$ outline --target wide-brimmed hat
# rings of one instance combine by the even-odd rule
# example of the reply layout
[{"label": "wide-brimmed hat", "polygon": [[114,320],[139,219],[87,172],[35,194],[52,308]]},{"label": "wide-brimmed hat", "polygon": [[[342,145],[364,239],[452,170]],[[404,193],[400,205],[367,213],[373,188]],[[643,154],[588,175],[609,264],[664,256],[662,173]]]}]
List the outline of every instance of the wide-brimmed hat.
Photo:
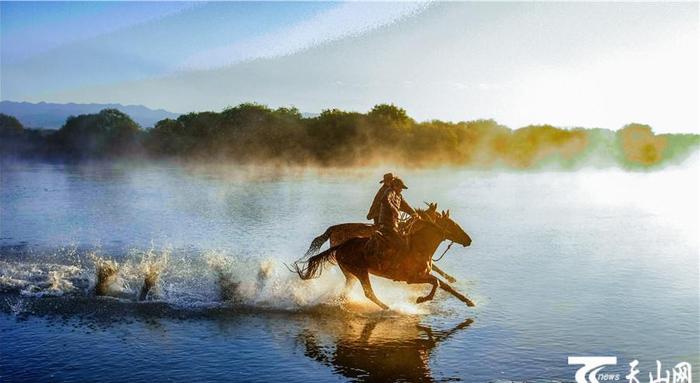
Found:
[{"label": "wide-brimmed hat", "polygon": [[392,186],[395,185],[400,187],[403,189],[407,189],[407,187],[401,178],[400,178],[397,177],[392,180]]},{"label": "wide-brimmed hat", "polygon": [[387,173],[383,175],[383,180],[382,180],[378,183],[385,183],[390,184],[394,177],[392,173]]}]

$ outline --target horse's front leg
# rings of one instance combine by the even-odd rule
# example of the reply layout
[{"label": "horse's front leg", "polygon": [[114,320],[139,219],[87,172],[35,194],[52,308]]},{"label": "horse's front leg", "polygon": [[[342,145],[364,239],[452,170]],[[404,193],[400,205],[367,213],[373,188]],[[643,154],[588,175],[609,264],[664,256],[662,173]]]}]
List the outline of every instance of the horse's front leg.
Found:
[{"label": "horse's front leg", "polygon": [[439,287],[440,283],[437,279],[438,278],[434,278],[432,282],[428,282],[432,284],[432,288],[430,292],[427,296],[422,297],[418,297],[416,301],[419,304],[433,299],[437,289]]},{"label": "horse's front leg", "polygon": [[453,283],[457,282],[456,281],[456,279],[442,270],[437,265],[433,264],[432,267],[432,269],[440,275],[446,278],[448,282]]},{"label": "horse's front leg", "polygon": [[426,275],[428,276],[416,278],[408,282],[410,284],[424,283],[428,283],[432,285],[432,288],[428,295],[422,297],[418,297],[415,302],[419,304],[433,299],[437,289],[440,285],[439,280],[435,277],[431,275]]},{"label": "horse's front leg", "polygon": [[440,283],[439,286],[440,288],[448,292],[463,302],[467,304],[468,307],[473,307],[476,305],[469,298],[457,291],[445,282],[441,281],[436,277],[433,277]]}]

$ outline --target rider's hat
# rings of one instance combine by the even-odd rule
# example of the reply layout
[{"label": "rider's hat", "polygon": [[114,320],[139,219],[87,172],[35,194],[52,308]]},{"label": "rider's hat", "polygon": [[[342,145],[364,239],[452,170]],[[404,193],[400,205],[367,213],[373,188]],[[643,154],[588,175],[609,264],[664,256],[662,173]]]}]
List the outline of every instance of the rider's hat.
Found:
[{"label": "rider's hat", "polygon": [[403,189],[407,189],[407,187],[404,183],[401,178],[400,178],[397,177],[392,180],[392,186],[395,185],[400,187]]},{"label": "rider's hat", "polygon": [[394,177],[392,173],[386,173],[385,175],[384,173],[383,180],[379,182],[382,183],[390,184]]}]

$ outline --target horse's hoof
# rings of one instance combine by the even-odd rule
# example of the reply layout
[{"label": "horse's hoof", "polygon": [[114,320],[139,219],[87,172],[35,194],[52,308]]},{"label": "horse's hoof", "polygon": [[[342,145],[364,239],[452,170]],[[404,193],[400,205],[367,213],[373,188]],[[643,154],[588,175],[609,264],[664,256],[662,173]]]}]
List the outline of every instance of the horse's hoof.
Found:
[{"label": "horse's hoof", "polygon": [[420,304],[428,300],[427,298],[423,297],[419,297],[416,299],[416,303],[419,304]]},{"label": "horse's hoof", "polygon": [[475,307],[475,304],[470,300],[466,300],[468,301],[466,303],[468,307]]}]

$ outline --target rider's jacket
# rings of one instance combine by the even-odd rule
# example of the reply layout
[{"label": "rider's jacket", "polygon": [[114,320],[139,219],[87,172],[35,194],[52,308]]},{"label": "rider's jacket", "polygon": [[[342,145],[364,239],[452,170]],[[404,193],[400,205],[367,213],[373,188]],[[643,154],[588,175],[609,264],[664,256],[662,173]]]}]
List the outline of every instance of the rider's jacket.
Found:
[{"label": "rider's jacket", "polygon": [[416,211],[404,200],[402,195],[390,188],[384,193],[380,201],[379,216],[379,225],[380,227],[393,230],[398,232],[399,217],[401,211],[414,215]]},{"label": "rider's jacket", "polygon": [[384,195],[391,186],[384,184],[376,193],[366,218],[369,220],[373,220],[379,218],[380,210],[381,200]]}]

